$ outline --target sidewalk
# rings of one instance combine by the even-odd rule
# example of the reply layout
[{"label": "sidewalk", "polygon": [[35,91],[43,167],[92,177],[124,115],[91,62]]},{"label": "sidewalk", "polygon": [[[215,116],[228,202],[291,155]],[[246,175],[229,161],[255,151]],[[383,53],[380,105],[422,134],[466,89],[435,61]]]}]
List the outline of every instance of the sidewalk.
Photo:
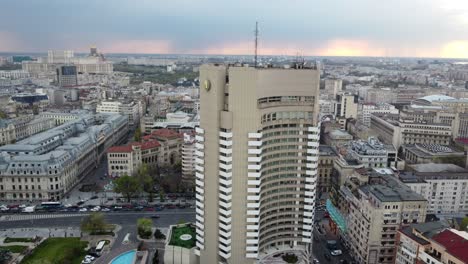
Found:
[{"label": "sidewalk", "polygon": [[0,230],[0,238],[12,237],[17,238],[33,238],[37,236],[45,238],[52,237],[81,237],[81,232],[79,228],[15,228],[11,229]]}]

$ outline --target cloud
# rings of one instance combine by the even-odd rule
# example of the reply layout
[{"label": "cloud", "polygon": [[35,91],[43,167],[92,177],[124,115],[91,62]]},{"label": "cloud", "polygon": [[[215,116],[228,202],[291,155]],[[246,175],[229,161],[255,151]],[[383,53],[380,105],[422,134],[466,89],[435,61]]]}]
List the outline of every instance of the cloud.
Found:
[{"label": "cloud", "polygon": [[15,34],[8,32],[4,31],[0,31],[0,51],[9,52],[15,51],[19,51],[23,50],[24,46],[23,47],[22,43]]},{"label": "cloud", "polygon": [[155,54],[159,53],[166,54],[174,52],[172,48],[171,42],[167,40],[119,40],[105,43],[99,46],[99,49],[107,53],[126,53],[130,52],[134,53]]}]

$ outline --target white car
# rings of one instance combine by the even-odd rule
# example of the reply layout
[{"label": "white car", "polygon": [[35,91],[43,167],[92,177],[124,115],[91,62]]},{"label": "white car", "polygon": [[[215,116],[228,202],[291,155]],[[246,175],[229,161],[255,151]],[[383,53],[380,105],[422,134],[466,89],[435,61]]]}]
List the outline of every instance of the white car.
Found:
[{"label": "white car", "polygon": [[83,208],[79,209],[79,212],[87,212],[88,211],[87,208]]},{"label": "white car", "polygon": [[331,253],[332,256],[338,256],[342,255],[342,251],[340,250],[332,250]]},{"label": "white car", "polygon": [[95,257],[94,257],[90,255],[86,255],[85,258],[85,260],[91,260],[91,261],[95,260]]},{"label": "white car", "polygon": [[108,208],[104,208],[100,211],[105,212],[107,212],[112,211]]},{"label": "white car", "polygon": [[83,260],[81,263],[84,264],[90,264],[92,261],[88,259]]}]

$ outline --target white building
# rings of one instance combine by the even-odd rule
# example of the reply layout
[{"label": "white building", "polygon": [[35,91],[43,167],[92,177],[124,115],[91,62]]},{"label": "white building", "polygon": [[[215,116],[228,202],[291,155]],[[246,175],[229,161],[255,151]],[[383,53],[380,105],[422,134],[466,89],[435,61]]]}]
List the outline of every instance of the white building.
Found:
[{"label": "white building", "polygon": [[358,120],[362,122],[361,123],[368,127],[370,127],[371,119],[371,114],[375,113],[386,114],[399,114],[399,110],[395,108],[396,107],[392,105],[387,103],[376,103],[378,104],[370,103],[366,103],[359,106],[361,107],[360,112]]},{"label": "white building", "polygon": [[195,164],[196,158],[195,137],[189,134],[184,134],[184,143],[182,146],[182,179],[187,187],[194,186],[195,184],[194,175],[195,177]]},{"label": "white building", "polygon": [[396,149],[392,146],[387,146],[381,143],[377,138],[369,137],[367,141],[360,140],[349,142],[348,152],[352,157],[356,159],[367,168],[379,168],[396,167],[395,160],[396,162]]},{"label": "white building", "polygon": [[340,93],[342,92],[342,80],[338,79],[326,79],[325,82],[325,91],[329,94],[334,98]]},{"label": "white building", "polygon": [[337,117],[341,117],[346,119],[351,118],[357,118],[358,116],[358,96],[353,94],[344,93],[337,96],[337,101],[335,105],[335,114]]},{"label": "white building", "polygon": [[420,194],[428,200],[428,212],[438,214],[463,214],[468,213],[468,170],[453,164],[438,164],[430,163],[428,164],[419,164],[410,166],[412,171],[405,172],[401,172],[400,179],[414,191]]},{"label": "white building", "polygon": [[69,63],[71,62],[73,57],[74,57],[74,51],[70,50],[49,50],[48,53],[47,63]]},{"label": "white building", "polygon": [[116,101],[103,101],[97,105],[96,110],[97,113],[119,113],[128,117],[129,126],[133,127],[137,127],[139,125],[141,113],[141,102],[139,101],[124,102]]}]

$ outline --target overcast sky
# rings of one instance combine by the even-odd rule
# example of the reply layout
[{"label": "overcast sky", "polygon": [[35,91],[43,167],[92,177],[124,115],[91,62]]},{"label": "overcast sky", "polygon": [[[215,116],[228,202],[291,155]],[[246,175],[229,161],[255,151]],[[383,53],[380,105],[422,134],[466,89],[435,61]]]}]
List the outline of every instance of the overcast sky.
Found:
[{"label": "overcast sky", "polygon": [[468,0],[309,0],[95,0],[0,0],[0,51],[46,51],[50,49],[71,49],[77,51],[85,51],[94,43],[103,53],[172,53],[209,54],[253,54],[253,33],[256,19],[260,24],[260,54],[295,55],[299,52],[308,55],[447,57],[468,58]]}]

